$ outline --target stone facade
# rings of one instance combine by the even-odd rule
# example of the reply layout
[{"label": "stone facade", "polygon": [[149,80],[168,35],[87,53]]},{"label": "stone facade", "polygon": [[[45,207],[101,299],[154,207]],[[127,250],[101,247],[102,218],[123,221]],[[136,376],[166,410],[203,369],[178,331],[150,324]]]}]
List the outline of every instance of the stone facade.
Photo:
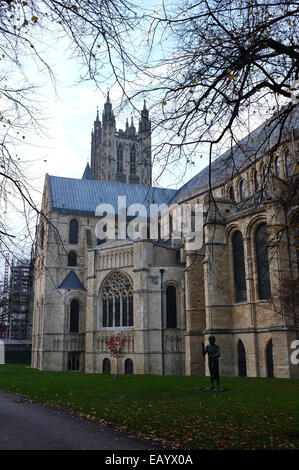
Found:
[{"label": "stone facade", "polygon": [[[299,377],[299,366],[291,363],[291,343],[299,337],[298,311],[287,312],[280,296],[276,295],[285,280],[298,278],[298,242],[291,242],[299,236],[292,233],[293,226],[289,224],[290,216],[299,206],[296,197],[286,204],[288,189],[297,180],[298,142],[298,126],[294,125],[291,139],[287,135],[273,155],[269,150],[244,165],[239,171],[215,184],[211,193],[206,186],[187,188],[174,192],[169,202],[180,204],[202,204],[204,209],[203,246],[196,250],[187,250],[185,242],[144,240],[111,240],[98,245],[94,231],[98,218],[89,214],[53,210],[53,197],[46,177],[42,209],[49,222],[40,222],[35,284],[32,367],[51,370],[80,370],[87,373],[128,373],[127,364],[130,359],[134,374],[208,375],[207,365],[201,354],[202,342],[207,343],[209,335],[214,334],[221,351],[220,374],[232,376],[245,375],[252,377]],[[120,332],[127,340],[124,357],[117,361],[110,356],[106,343],[112,333]],[[78,301],[79,314],[76,331],[70,331],[72,300]],[[107,283],[116,286],[120,279],[126,279],[127,290],[104,295]],[[78,238],[75,244],[69,243],[70,222],[74,219],[78,222]],[[92,162],[93,175],[110,181],[116,178],[115,173],[109,177],[103,168],[97,170]],[[258,234],[266,226],[268,244],[258,241]],[[75,266],[68,266],[69,252],[74,251],[77,257]],[[77,283],[67,285],[70,271],[76,274]],[[236,247],[236,233],[242,242]],[[128,320],[128,310],[132,308],[132,318]],[[283,227],[279,240],[275,235]],[[261,252],[265,264],[260,264]]]}]

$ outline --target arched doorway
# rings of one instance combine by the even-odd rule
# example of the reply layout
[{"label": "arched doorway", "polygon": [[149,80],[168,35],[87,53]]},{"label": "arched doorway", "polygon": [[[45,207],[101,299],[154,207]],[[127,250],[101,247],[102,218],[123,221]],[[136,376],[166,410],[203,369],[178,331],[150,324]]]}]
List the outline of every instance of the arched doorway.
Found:
[{"label": "arched doorway", "polygon": [[241,377],[245,377],[247,376],[246,357],[246,353],[244,345],[242,341],[242,340],[239,339],[238,344],[238,375]]},{"label": "arched doorway", "polygon": [[111,372],[111,367],[110,360],[107,358],[106,357],[103,361],[103,374],[110,374]]},{"label": "arched doorway", "polygon": [[133,361],[130,359],[126,359],[125,364],[125,374],[128,375],[133,375]]}]

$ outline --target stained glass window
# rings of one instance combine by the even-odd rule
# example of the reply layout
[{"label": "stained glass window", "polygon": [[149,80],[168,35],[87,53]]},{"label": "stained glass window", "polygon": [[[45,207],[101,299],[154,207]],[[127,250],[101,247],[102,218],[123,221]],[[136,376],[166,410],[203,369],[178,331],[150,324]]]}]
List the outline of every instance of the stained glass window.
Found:
[{"label": "stained glass window", "polygon": [[259,299],[269,299],[271,294],[270,278],[268,253],[267,244],[267,229],[266,224],[261,224],[256,231],[255,236],[256,258],[257,269],[258,281],[258,293]]},{"label": "stained glass window", "polygon": [[79,304],[78,300],[72,300],[71,304],[70,305],[70,333],[78,333],[79,331]]},{"label": "stained glass window", "polygon": [[242,232],[238,231],[234,233],[232,240],[233,254],[234,280],[235,294],[235,302],[247,301],[246,280],[245,264],[244,255],[244,251],[243,238],[241,233]]},{"label": "stained glass window", "polygon": [[166,327],[169,328],[177,328],[177,318],[176,297],[176,288],[173,286],[168,286],[166,290]]},{"label": "stained glass window", "polygon": [[120,271],[116,271],[107,277],[102,288],[102,327],[121,327],[133,326],[134,322],[133,307],[133,287],[130,278],[124,273]]},{"label": "stained glass window", "polygon": [[70,221],[69,228],[69,243],[72,244],[78,244],[78,224],[77,220],[73,219]]}]

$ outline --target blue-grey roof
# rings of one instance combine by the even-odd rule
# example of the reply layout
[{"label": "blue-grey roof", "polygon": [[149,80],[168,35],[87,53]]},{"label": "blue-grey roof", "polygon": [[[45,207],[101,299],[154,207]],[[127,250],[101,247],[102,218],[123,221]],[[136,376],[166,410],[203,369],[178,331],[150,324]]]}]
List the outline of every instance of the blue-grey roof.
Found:
[{"label": "blue-grey roof", "polygon": [[[288,117],[284,123],[282,136],[280,135],[281,131],[281,126],[278,119],[273,118],[265,122],[244,138],[237,144],[216,159],[211,164],[211,186],[214,187],[224,183],[256,161],[279,142],[287,141],[299,135],[299,106],[297,106],[294,111],[291,117]],[[189,181],[179,189],[171,200],[172,203],[181,202],[193,196],[201,194],[207,191],[209,187],[209,166],[207,166]]]},{"label": "blue-grey roof", "polygon": [[92,171],[88,162],[87,164],[84,171],[82,178],[83,179],[92,180],[94,179],[92,173]]},{"label": "blue-grey roof", "polygon": [[66,214],[91,215],[95,215],[96,206],[103,203],[111,204],[114,208],[116,215],[118,207],[118,196],[126,196],[127,207],[135,203],[143,204],[148,210],[150,204],[158,204],[167,203],[175,193],[175,190],[139,185],[127,184],[123,183],[59,177],[49,175],[48,177],[50,192],[50,202],[52,211]]},{"label": "blue-grey roof", "polygon": [[58,287],[58,289],[85,289],[83,285],[79,279],[74,271],[73,270],[69,272],[65,278]]}]

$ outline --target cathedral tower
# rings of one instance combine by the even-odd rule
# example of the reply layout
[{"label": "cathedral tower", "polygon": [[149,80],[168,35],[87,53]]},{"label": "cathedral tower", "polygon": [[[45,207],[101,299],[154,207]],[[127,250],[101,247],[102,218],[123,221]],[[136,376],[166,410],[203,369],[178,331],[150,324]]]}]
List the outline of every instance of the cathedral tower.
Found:
[{"label": "cathedral tower", "polygon": [[132,184],[152,185],[151,150],[151,123],[145,101],[140,115],[138,133],[137,133],[132,116],[129,124],[128,118],[125,130],[120,129],[116,131],[116,123],[110,98],[108,93],[102,116],[102,122],[100,121],[98,109],[91,136],[91,170],[92,178],[96,180],[111,181],[115,181]]}]

